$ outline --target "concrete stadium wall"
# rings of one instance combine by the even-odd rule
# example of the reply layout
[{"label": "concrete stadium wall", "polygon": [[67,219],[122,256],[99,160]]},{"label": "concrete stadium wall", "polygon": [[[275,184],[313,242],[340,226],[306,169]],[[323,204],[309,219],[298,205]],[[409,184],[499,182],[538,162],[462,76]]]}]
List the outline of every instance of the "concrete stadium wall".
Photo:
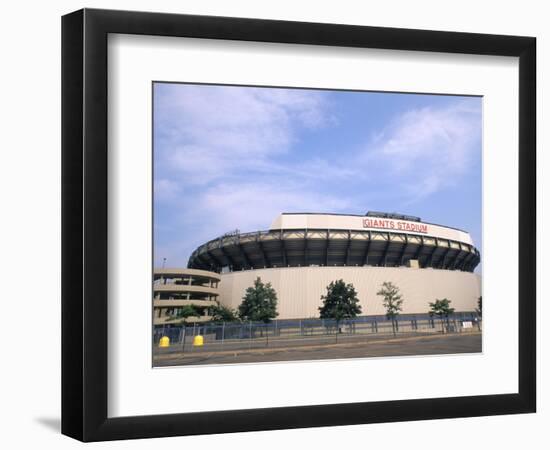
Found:
[{"label": "concrete stadium wall", "polygon": [[321,304],[321,296],[326,294],[326,286],[332,281],[340,279],[353,284],[358,294],[362,308],[362,315],[376,315],[385,313],[382,303],[382,297],[376,295],[383,281],[391,281],[399,287],[404,299],[402,313],[427,313],[429,309],[428,303],[438,298],[448,298],[456,311],[474,311],[477,306],[477,300],[481,293],[481,278],[478,274],[467,272],[432,269],[418,269],[401,267],[393,268],[367,266],[369,267],[309,267],[275,268],[241,271],[222,274],[220,285],[220,303],[236,309],[241,302],[246,288],[253,285],[255,278],[260,277],[264,283],[270,282],[277,292],[279,319],[319,317],[318,308]]}]

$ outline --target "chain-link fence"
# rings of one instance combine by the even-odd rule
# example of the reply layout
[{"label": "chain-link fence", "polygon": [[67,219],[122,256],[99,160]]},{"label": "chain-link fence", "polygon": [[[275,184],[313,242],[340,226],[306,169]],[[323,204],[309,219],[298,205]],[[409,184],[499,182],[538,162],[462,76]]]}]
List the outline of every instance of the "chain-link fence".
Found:
[{"label": "chain-link fence", "polygon": [[175,326],[155,328],[153,332],[153,344],[157,349],[161,337],[166,336],[170,339],[170,347],[165,351],[202,352],[209,352],[227,350],[240,350],[256,348],[287,348],[311,345],[323,345],[368,340],[377,340],[395,336],[414,336],[430,334],[481,332],[482,326],[481,318],[474,313],[460,313],[443,317],[424,315],[398,315],[395,320],[389,320],[383,316],[366,316],[339,321],[328,319],[276,320],[269,323],[243,322],[232,322],[197,324],[177,327]]}]

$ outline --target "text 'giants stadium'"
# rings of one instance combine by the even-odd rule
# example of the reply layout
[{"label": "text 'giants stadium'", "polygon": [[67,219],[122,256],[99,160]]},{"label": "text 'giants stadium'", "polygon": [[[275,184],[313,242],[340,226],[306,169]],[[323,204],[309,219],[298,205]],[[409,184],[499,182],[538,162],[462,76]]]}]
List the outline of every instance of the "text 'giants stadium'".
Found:
[{"label": "text 'giants stadium'", "polygon": [[455,228],[423,222],[416,217],[374,212],[363,215],[284,213],[278,216],[267,231],[225,234],[198,247],[189,258],[188,267],[220,273],[219,302],[235,309],[241,302],[245,291],[259,276],[264,283],[270,282],[277,292],[279,319],[318,317],[321,298],[330,282],[339,279],[354,285],[362,307],[362,315],[385,314],[381,297],[376,294],[384,281],[391,281],[399,287],[404,299],[402,313],[428,313],[429,303],[442,298],[448,298],[457,312],[474,311],[481,293],[481,279],[474,271],[480,260],[480,255],[468,233]]}]

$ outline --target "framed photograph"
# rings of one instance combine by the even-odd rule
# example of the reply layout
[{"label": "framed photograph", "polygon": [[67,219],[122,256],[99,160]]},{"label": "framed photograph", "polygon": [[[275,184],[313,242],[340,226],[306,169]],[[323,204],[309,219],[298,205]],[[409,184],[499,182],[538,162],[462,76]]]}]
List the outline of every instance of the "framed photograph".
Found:
[{"label": "framed photograph", "polygon": [[93,441],[535,412],[536,250],[536,77],[536,39],[525,37],[232,18],[84,9],[62,17],[62,288],[62,433],[83,441]]}]

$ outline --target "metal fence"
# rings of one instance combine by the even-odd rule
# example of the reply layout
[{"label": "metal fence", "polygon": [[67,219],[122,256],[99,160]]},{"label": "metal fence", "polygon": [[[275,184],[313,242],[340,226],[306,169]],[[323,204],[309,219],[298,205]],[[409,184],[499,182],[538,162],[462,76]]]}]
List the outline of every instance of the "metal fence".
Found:
[{"label": "metal fence", "polygon": [[[364,316],[337,322],[331,319],[275,320],[269,323],[245,322],[233,322],[197,324],[182,326],[159,327],[153,330],[153,344],[157,349],[161,337],[166,336],[170,339],[170,347],[165,351],[195,352],[250,349],[255,348],[287,348],[311,345],[318,345],[382,339],[393,336],[413,336],[442,333],[462,333],[482,331],[482,320],[474,313],[459,313],[444,317],[421,315],[402,315],[391,321],[382,316]],[[202,345],[198,345],[198,335]]]}]

